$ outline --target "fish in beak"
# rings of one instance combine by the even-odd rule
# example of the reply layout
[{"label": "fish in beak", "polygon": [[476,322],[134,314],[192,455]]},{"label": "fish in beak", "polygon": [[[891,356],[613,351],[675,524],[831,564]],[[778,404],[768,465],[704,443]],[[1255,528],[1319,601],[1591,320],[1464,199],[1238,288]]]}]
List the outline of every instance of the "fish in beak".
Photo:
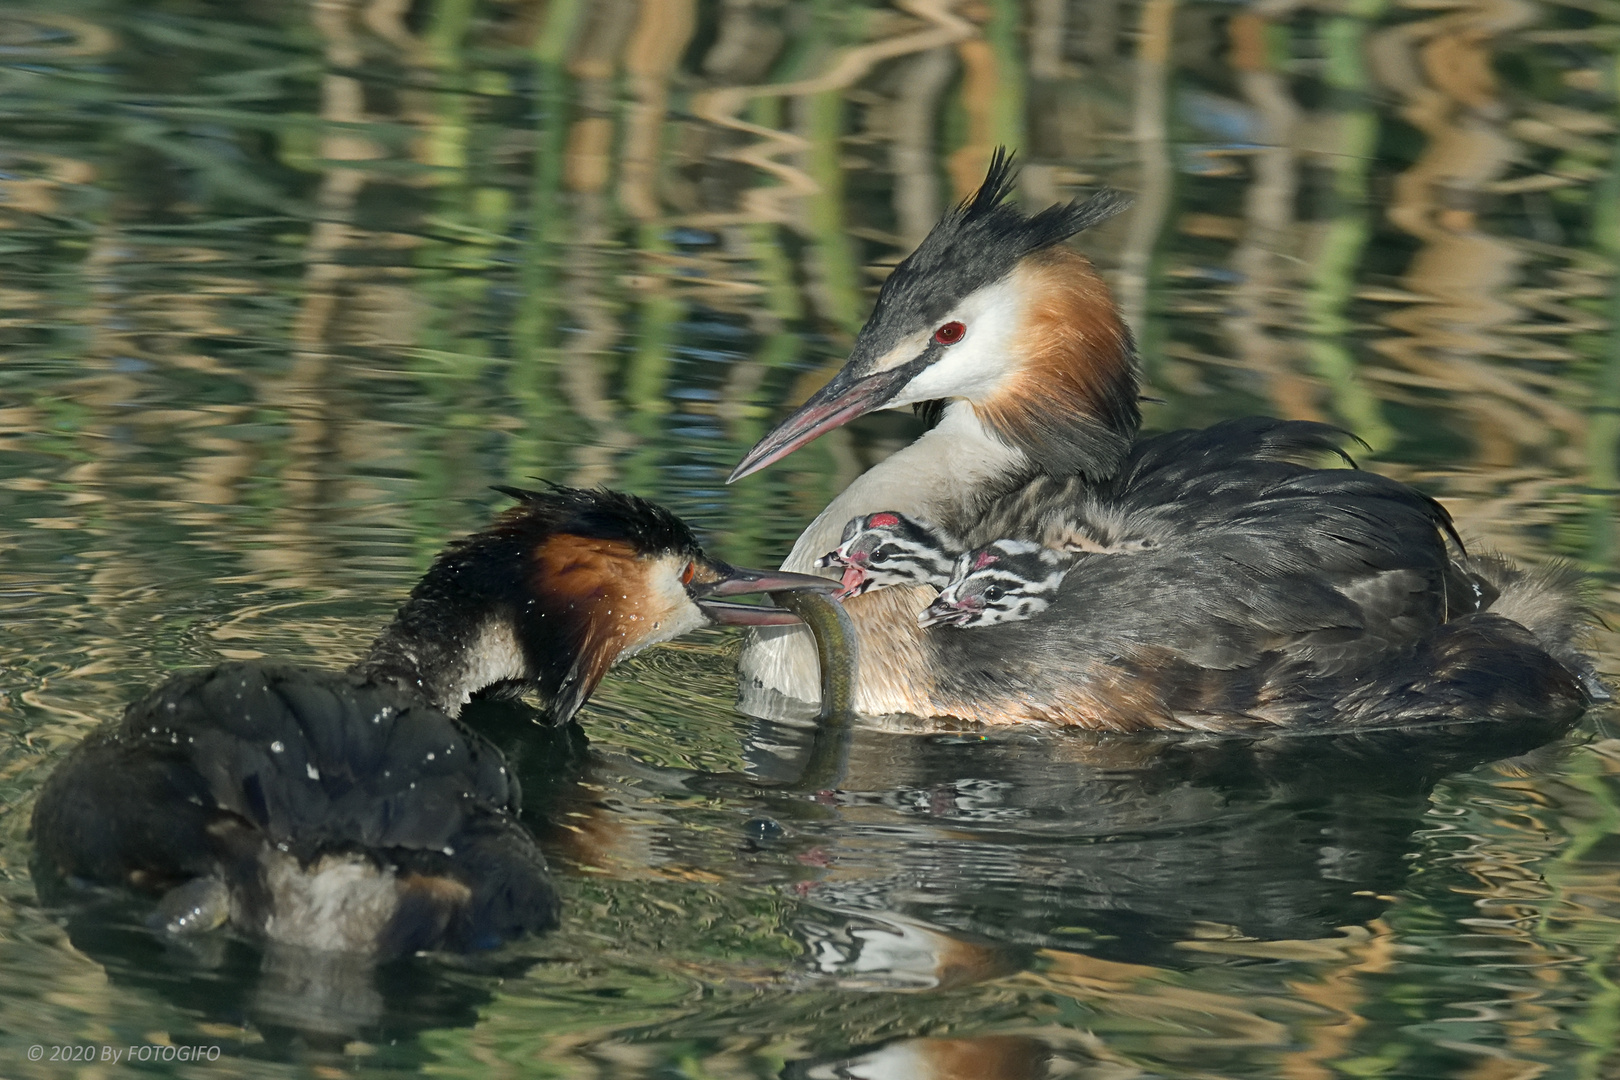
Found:
[{"label": "fish in beak", "polygon": [[693,581],[688,587],[688,593],[702,612],[715,622],[729,625],[752,626],[788,625],[800,622],[797,616],[780,607],[735,603],[716,598],[751,594],[806,590],[833,593],[840,589],[839,582],[815,576],[782,571],[760,571],[716,563],[712,566],[720,575],[717,580],[703,582]]}]

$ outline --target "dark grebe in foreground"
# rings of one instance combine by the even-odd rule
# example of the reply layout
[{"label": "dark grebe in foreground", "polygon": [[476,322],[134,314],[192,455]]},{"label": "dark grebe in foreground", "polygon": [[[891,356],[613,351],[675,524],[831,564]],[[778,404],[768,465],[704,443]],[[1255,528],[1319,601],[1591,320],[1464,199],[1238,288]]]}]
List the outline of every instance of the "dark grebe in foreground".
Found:
[{"label": "dark grebe in foreground", "polygon": [[653,503],[620,493],[557,488],[543,492],[501,489],[521,500],[486,529],[444,550],[365,657],[345,673],[238,662],[172,678],[75,748],[46,781],[34,810],[36,869],[43,883],[123,886],[164,897],[158,912],[171,931],[207,929],[227,921],[239,931],[282,943],[390,957],[427,949],[474,950],[556,925],[558,904],[540,851],[516,818],[521,795],[498,750],[454,719],[473,694],[490,690],[533,690],[559,724],[572,718],[614,661],[711,622],[768,624],[794,621],[784,610],[727,603],[719,596],[827,585],[822,579],[737,569],[707,557],[681,520]]},{"label": "dark grebe in foreground", "polygon": [[[1317,467],[1338,453],[1339,434],[1323,425],[1252,418],[1140,439],[1135,347],[1106,287],[1089,262],[1062,242],[1123,208],[1111,192],[1026,216],[1005,202],[1013,184],[1009,158],[998,153],[979,192],[944,218],[887,280],[845,366],[833,380],[759,442],[732,477],[761,469],[826,431],[875,409],[931,404],[939,420],[928,432],[854,481],[801,535],[783,568],[811,572],[853,519],[891,511],[972,548],[1019,536],[999,529],[1001,516],[1034,520],[1058,502],[1097,531],[1096,549],[1070,567],[1049,607],[1034,618],[971,628],[917,624],[935,594],[929,585],[874,588],[847,601],[863,657],[854,702],[864,714],[952,715],[996,723],[1040,721],[1114,731],[1316,729],[1526,716],[1574,716],[1607,694],[1577,644],[1587,622],[1568,570],[1522,571],[1498,558],[1467,554],[1438,503],[1401,483],[1357,469]],[[815,701],[815,661],[809,636],[796,628],[758,631],[741,659],[743,708],[770,715],[789,700]]]}]

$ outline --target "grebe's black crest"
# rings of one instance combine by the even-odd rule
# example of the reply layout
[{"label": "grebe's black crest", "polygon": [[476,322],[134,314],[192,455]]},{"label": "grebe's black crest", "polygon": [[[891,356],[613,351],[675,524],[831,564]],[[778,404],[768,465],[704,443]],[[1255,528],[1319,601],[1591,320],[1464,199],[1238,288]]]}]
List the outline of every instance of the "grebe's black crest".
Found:
[{"label": "grebe's black crest", "polygon": [[493,489],[516,499],[520,505],[496,520],[494,531],[520,523],[524,531],[566,534],[595,539],[630,542],[640,553],[665,552],[693,556],[701,554],[701,547],[685,522],[664,507],[632,494],[605,489],[583,489],[552,485],[541,491],[496,484]]},{"label": "grebe's black crest", "polygon": [[[902,334],[924,326],[931,328],[962,298],[1007,276],[1022,259],[1053,246],[1124,211],[1131,204],[1127,195],[1106,189],[1083,200],[1076,200],[1027,215],[1009,202],[1017,175],[1013,153],[997,147],[983,182],[976,193],[949,211],[911,254],[899,263],[883,285],[866,329],[890,328],[896,341]],[[871,348],[883,353],[893,342],[872,341]]]}]

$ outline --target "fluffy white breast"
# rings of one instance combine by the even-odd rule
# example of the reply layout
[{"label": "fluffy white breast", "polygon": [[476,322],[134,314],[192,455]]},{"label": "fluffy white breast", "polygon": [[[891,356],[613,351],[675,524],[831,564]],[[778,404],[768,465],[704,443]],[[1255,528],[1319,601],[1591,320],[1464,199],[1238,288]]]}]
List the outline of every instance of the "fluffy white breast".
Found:
[{"label": "fluffy white breast", "polygon": [[[792,571],[835,576],[814,564],[819,556],[838,546],[845,525],[852,517],[890,509],[928,523],[936,519],[941,509],[968,498],[973,491],[1001,476],[1027,468],[1025,454],[1001,441],[982,426],[969,403],[960,400],[949,406],[939,424],[914,442],[866,472],[834,499],[801,535],[781,568]],[[776,715],[770,691],[804,702],[819,703],[819,668],[810,631],[800,626],[762,628],[751,632],[739,663],[741,708],[756,715]],[[858,633],[884,633],[884,627],[868,627],[855,620]],[[871,674],[863,666],[862,683]]]},{"label": "fluffy white breast", "polygon": [[464,653],[464,661],[454,683],[445,690],[445,711],[454,717],[478,690],[501,682],[529,679],[531,673],[526,656],[518,640],[516,629],[508,615],[503,614],[486,620]]},{"label": "fluffy white breast", "polygon": [[276,904],[263,929],[270,940],[322,951],[369,952],[399,904],[395,875],[356,855],[327,855],[305,869],[290,855],[268,852],[264,858],[265,882]]}]

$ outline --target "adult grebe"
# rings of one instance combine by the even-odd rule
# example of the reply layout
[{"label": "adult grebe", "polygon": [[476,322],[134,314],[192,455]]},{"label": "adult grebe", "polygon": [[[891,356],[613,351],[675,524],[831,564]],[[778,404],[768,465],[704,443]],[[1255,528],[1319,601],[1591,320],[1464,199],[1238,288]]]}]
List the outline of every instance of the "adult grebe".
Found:
[{"label": "adult grebe", "polygon": [[832,588],[824,579],[737,569],[706,556],[680,519],[650,502],[614,492],[557,488],[542,492],[502,489],[520,500],[489,527],[443,551],[365,657],[344,673],[259,663],[234,663],[169,679],[71,752],[43,785],[32,819],[40,881],[127,887],[164,896],[158,913],[171,931],[200,930],[228,921],[239,931],[283,943],[389,957],[426,949],[478,949],[556,924],[557,903],[540,850],[516,819],[521,794],[499,751],[455,719],[472,694],[493,688],[533,689],[556,722],[570,720],[614,661],[711,622],[767,624],[793,621],[783,610],[726,603],[720,596],[799,587]]},{"label": "adult grebe", "polygon": [[[1013,181],[1010,159],[999,151],[978,194],[950,212],[887,280],[843,370],[746,455],[732,479],[762,468],[833,427],[874,409],[942,402],[937,425],[849,485],[801,535],[783,568],[811,572],[853,519],[889,511],[974,548],[1009,536],[997,522],[1036,519],[1059,503],[1095,535],[1096,550],[1069,569],[1051,606],[1035,618],[973,628],[917,625],[935,592],[928,586],[876,588],[846,601],[863,653],[855,706],[867,714],[955,715],[993,722],[1045,721],[1103,730],[1323,728],[1526,715],[1574,715],[1607,694],[1575,644],[1586,623],[1569,570],[1522,571],[1497,558],[1468,555],[1439,504],[1405,485],[1368,472],[1312,464],[1340,451],[1340,434],[1324,425],[1251,418],[1140,439],[1133,341],[1099,275],[1062,241],[1123,208],[1111,192],[1026,216],[1005,202]],[[807,633],[758,630],[741,662],[744,708],[772,712],[774,696],[815,701],[815,666]]]}]

